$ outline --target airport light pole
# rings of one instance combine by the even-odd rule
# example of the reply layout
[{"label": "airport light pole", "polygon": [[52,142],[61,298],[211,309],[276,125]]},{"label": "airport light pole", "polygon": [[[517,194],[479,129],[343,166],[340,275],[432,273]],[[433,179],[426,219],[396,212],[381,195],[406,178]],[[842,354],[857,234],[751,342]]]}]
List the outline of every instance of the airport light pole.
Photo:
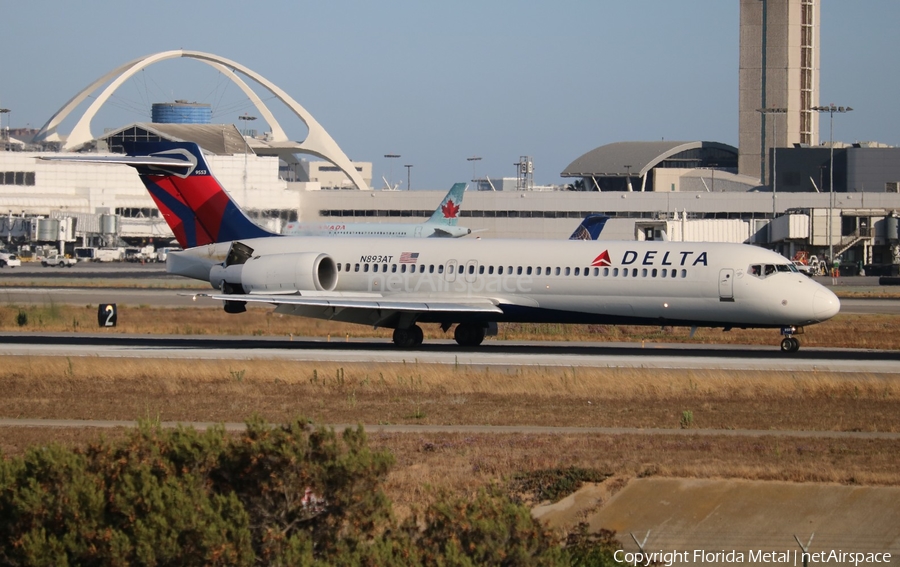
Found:
[{"label": "airport light pole", "polygon": [[411,168],[414,166],[411,164],[407,164],[403,166],[407,169],[407,190],[411,190],[410,174]]},{"label": "airport light pole", "polygon": [[473,155],[472,157],[465,158],[472,163],[473,172],[472,177],[472,182],[476,184],[476,163],[482,159],[482,157]]},{"label": "airport light pole", "polygon": [[770,113],[775,115],[773,130],[773,141],[772,145],[773,155],[773,161],[771,177],[772,181],[772,209],[773,213],[772,220],[769,225],[769,236],[770,244],[774,244],[774,230],[773,226],[777,211],[776,204],[777,178],[777,115],[787,113],[787,108],[761,108],[756,110],[764,115],[764,121]]},{"label": "airport light pole", "polygon": [[249,122],[256,120],[257,118],[246,113],[238,117],[244,124],[244,130],[241,134],[245,144],[244,158],[243,187],[244,206],[249,212],[249,207],[247,190],[248,170],[248,162],[247,164],[249,145],[248,147],[247,136],[249,132],[248,128]]},{"label": "airport light pole", "polygon": [[829,267],[832,271],[832,277],[834,278],[833,266],[835,260],[834,257],[833,234],[832,230],[834,202],[834,174],[833,172],[834,160],[833,117],[835,112],[844,113],[854,110],[848,106],[836,106],[833,103],[827,106],[817,106],[811,107],[811,110],[821,113],[826,112],[830,114],[830,136],[829,141],[830,151],[829,174],[830,172],[829,203],[828,230],[829,252],[829,261],[833,264]]},{"label": "airport light pole", "polygon": [[390,164],[389,189],[393,190],[393,160],[401,157],[401,154],[390,153],[388,154],[384,154],[384,157],[390,160],[389,162]]},{"label": "airport light pole", "polygon": [[5,137],[3,136],[2,121],[2,114],[8,114],[12,111],[7,108],[0,108],[0,139],[4,140],[4,152],[7,148],[8,150],[9,134],[8,136],[9,130],[9,123],[7,126],[7,134]]}]

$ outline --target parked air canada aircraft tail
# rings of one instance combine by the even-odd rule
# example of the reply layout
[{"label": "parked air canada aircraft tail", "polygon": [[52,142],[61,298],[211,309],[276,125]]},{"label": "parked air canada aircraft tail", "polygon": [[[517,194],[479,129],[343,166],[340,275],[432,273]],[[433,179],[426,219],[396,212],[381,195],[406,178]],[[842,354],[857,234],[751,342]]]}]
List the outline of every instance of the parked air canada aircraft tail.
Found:
[{"label": "parked air canada aircraft tail", "polygon": [[792,262],[775,252],[743,244],[640,241],[459,239],[341,238],[273,235],[252,223],[228,198],[211,173],[198,146],[191,143],[134,144],[129,157],[102,159],[85,156],[75,160],[121,163],[135,167],[175,233],[185,240],[185,251],[167,255],[167,272],[209,282],[218,291],[202,295],[223,301],[226,312],[241,313],[249,301],[274,305],[279,313],[392,328],[396,345],[408,348],[422,344],[422,323],[437,323],[445,332],[455,325],[454,337],[461,346],[476,346],[502,322],[532,322],[740,328],[781,328],[781,349],[788,353],[800,349],[795,334],[804,326],[827,320],[839,312],[840,302],[831,291],[797,271]]},{"label": "parked air canada aircraft tail", "polygon": [[466,187],[466,183],[455,183],[430,218],[422,223],[347,223],[340,219],[317,222],[292,222],[287,224],[282,234],[294,236],[354,236],[427,238],[432,237],[448,237],[455,238],[465,236],[472,233],[471,229],[457,225],[461,206]]}]

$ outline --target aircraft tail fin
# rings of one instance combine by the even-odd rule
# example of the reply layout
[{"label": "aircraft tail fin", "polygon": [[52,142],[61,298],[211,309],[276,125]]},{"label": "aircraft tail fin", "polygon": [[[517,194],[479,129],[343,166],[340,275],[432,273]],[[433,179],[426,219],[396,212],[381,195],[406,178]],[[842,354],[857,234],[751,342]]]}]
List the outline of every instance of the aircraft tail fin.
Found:
[{"label": "aircraft tail fin", "polygon": [[585,217],[569,238],[569,240],[597,240],[605,225],[609,218],[608,216],[600,214],[592,214]]},{"label": "aircraft tail fin", "polygon": [[439,206],[427,222],[445,225],[455,226],[458,222],[459,212],[466,188],[466,183],[456,183],[451,188]]},{"label": "aircraft tail fin", "polygon": [[195,142],[126,142],[125,147],[129,157],[118,161],[136,168],[142,181],[183,248],[187,248],[220,242],[277,235],[258,226],[244,213],[212,174],[200,148]]}]

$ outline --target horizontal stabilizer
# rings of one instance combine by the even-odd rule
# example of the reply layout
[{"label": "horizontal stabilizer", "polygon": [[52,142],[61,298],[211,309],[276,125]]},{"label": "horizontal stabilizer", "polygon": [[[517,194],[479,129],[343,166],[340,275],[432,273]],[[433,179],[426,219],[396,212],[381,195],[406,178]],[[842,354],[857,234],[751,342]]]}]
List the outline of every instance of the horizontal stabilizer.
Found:
[{"label": "horizontal stabilizer", "polygon": [[151,156],[132,156],[118,155],[114,156],[108,155],[99,156],[58,154],[50,156],[38,156],[38,159],[49,161],[64,161],[86,163],[115,164],[120,164],[135,167],[152,166],[188,169],[195,165],[182,159]]}]

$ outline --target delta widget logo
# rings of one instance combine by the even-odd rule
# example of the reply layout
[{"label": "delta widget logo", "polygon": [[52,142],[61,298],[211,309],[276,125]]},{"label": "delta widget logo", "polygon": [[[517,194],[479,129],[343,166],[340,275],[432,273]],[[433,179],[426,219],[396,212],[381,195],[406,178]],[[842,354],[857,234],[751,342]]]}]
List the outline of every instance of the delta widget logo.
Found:
[{"label": "delta widget logo", "polygon": [[595,258],[590,266],[594,267],[611,266],[610,256],[609,258],[608,250],[605,250]]}]

